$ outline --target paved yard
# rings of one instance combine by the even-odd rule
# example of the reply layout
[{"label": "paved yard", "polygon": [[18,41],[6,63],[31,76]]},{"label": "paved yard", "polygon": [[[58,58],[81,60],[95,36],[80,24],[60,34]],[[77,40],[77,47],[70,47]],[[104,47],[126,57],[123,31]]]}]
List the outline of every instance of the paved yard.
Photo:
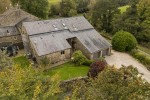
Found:
[{"label": "paved yard", "polygon": [[112,51],[112,54],[114,55],[108,56],[107,55],[106,60],[109,65],[114,65],[119,68],[121,67],[121,65],[129,66],[130,65],[134,65],[132,66],[137,67],[138,71],[143,74],[144,74],[143,77],[145,79],[150,83],[150,71],[147,70],[144,66],[145,65],[143,65],[136,60],[128,54],[127,53],[123,53],[115,51]]}]

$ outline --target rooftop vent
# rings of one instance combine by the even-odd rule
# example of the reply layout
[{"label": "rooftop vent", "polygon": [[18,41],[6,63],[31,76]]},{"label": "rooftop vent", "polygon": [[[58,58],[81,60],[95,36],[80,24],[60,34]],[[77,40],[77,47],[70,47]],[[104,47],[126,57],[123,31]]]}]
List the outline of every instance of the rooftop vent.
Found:
[{"label": "rooftop vent", "polygon": [[64,29],[68,29],[65,23],[62,23],[62,24],[64,28]]},{"label": "rooftop vent", "polygon": [[59,29],[55,26],[57,25],[53,25],[53,28],[54,26],[55,30],[57,30]]},{"label": "rooftop vent", "polygon": [[72,25],[75,31],[77,31],[78,30],[76,26],[74,25]]},{"label": "rooftop vent", "polygon": [[35,46],[37,43],[36,39],[34,42]]}]

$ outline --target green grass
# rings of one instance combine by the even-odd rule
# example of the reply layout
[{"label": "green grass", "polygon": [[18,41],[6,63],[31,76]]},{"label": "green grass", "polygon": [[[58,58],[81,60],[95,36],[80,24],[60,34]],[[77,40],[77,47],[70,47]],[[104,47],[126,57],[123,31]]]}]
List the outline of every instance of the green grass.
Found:
[{"label": "green grass", "polygon": [[126,12],[127,8],[131,7],[128,5],[124,6],[118,8],[121,12],[122,13]]},{"label": "green grass", "polygon": [[86,76],[89,69],[89,67],[87,66],[81,65],[83,66],[77,66],[70,62],[68,63],[66,63],[55,68],[49,70],[44,73],[47,75],[48,75],[52,76],[56,74],[58,74],[60,79],[61,80],[65,80],[73,78],[78,77]]},{"label": "green grass", "polygon": [[30,64],[29,60],[24,56],[21,56],[13,58],[14,64],[19,65],[23,68],[28,67]]},{"label": "green grass", "polygon": [[59,3],[61,0],[49,0],[49,3],[50,5]]}]

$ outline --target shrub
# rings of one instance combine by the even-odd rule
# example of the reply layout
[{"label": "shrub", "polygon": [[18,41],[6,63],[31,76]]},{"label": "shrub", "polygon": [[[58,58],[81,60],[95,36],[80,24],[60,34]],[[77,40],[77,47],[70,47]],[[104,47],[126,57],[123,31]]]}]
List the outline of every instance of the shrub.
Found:
[{"label": "shrub", "polygon": [[95,60],[91,60],[87,59],[86,61],[85,59],[85,63],[84,61],[83,65],[90,66],[94,61]]},{"label": "shrub", "polygon": [[75,51],[72,56],[72,62],[76,64],[77,65],[81,65],[87,61],[87,59],[82,53],[79,49],[78,51]]},{"label": "shrub", "polygon": [[120,31],[118,32],[113,36],[112,43],[113,49],[115,49],[115,50],[123,52],[124,51],[130,51],[135,48],[137,44],[137,40],[136,39],[133,35],[128,32],[124,31]]},{"label": "shrub", "polygon": [[68,14],[69,18],[70,17],[77,15],[77,11],[73,9],[71,9]]},{"label": "shrub", "polygon": [[88,73],[88,77],[94,78],[98,76],[98,72],[99,73],[104,70],[104,69],[107,65],[106,61],[102,60],[104,61],[97,61],[93,62],[90,66],[92,68],[90,68]]}]

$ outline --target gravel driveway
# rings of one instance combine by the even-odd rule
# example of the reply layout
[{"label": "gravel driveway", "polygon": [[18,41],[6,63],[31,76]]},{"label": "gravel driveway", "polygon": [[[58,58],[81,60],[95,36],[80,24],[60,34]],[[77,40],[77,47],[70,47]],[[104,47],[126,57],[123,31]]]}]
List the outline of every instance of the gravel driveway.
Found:
[{"label": "gravel driveway", "polygon": [[133,57],[126,53],[119,52],[112,50],[112,55],[110,56],[106,56],[105,58],[108,64],[110,65],[114,65],[118,68],[122,67],[120,66],[123,65],[127,66],[132,65],[137,68],[139,72],[143,74],[143,78],[146,79],[150,84],[150,71],[147,70],[144,66],[145,65],[143,65],[133,58]]}]

